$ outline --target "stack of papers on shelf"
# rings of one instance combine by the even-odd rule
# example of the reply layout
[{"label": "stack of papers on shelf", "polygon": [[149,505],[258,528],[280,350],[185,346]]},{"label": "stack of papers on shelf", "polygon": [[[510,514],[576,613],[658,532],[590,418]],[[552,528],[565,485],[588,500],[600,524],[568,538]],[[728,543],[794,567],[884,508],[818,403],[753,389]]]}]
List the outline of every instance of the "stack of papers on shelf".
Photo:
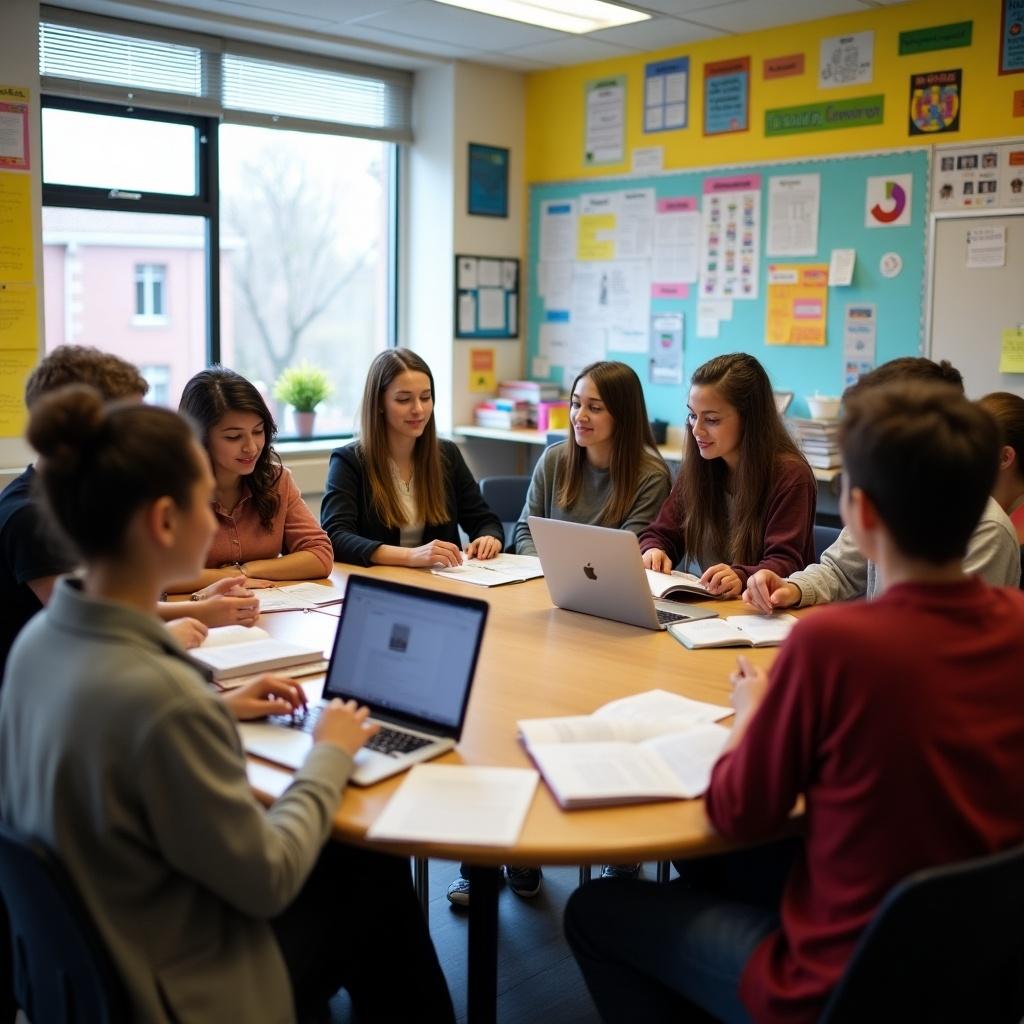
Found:
[{"label": "stack of papers on shelf", "polygon": [[771,615],[745,615],[670,624],[667,628],[671,635],[686,647],[692,649],[741,646],[760,647],[781,645],[798,620],[792,615],[778,613]]},{"label": "stack of papers on shelf", "polygon": [[505,429],[510,429],[529,426],[530,420],[530,408],[529,403],[519,402],[503,399],[495,399],[481,402],[476,405],[474,411],[474,418],[477,426]]},{"label": "stack of papers on shelf", "polygon": [[228,626],[211,629],[204,643],[188,652],[190,658],[197,662],[206,675],[216,682],[306,664],[323,662],[324,653],[321,649],[274,639],[264,630],[257,627]]},{"label": "stack of papers on shelf", "polygon": [[841,458],[838,440],[839,424],[837,420],[825,420],[792,418],[787,422],[808,462],[812,467],[826,469],[840,466]]},{"label": "stack of papers on shelf", "polygon": [[517,841],[534,795],[538,780],[537,772],[532,769],[419,764],[413,767],[367,833],[369,838],[492,846],[511,846]]},{"label": "stack of papers on shelf", "polygon": [[656,690],[609,703],[590,716],[522,720],[518,724],[520,736],[561,806],[568,808],[622,804],[668,799],[685,799],[700,796],[707,787],[712,768],[728,738],[729,730],[713,723],[732,714],[732,709],[685,698],[665,691]]},{"label": "stack of papers on shelf", "polygon": [[344,596],[344,587],[307,582],[297,584],[253,590],[258,599],[261,613],[319,608],[342,603]]},{"label": "stack of papers on shelf", "polygon": [[431,569],[432,573],[475,585],[489,587],[519,582],[542,577],[543,573],[539,558],[534,556],[506,554],[502,553],[491,559],[483,560],[472,558],[455,567]]}]

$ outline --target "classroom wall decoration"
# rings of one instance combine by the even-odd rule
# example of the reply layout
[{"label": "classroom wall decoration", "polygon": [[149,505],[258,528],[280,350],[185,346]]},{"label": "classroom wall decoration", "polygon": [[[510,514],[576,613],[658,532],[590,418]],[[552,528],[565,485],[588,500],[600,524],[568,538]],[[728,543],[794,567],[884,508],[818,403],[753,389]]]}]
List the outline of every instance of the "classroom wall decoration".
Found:
[{"label": "classroom wall decoration", "polygon": [[455,337],[465,339],[510,339],[518,336],[519,278],[519,259],[464,255],[455,255]]},{"label": "classroom wall decoration", "polygon": [[957,131],[960,123],[961,93],[961,69],[911,75],[910,83],[909,131],[911,135],[934,134]]},{"label": "classroom wall decoration", "polygon": [[[806,395],[841,391],[846,374],[861,372],[869,361],[920,354],[928,155],[920,150],[880,155],[662,174],[651,178],[594,180],[533,186],[530,191],[530,245],[527,267],[527,373],[564,384],[593,358],[623,359],[645,380],[650,416],[678,423],[685,405],[686,381],[698,364],[717,354],[739,350],[752,352],[765,364],[776,388],[795,391],[794,415],[807,415]],[[828,283],[828,264],[833,249],[854,249],[855,271],[837,302]],[[848,308],[872,313],[855,321],[871,327],[870,353],[843,343],[850,332]],[[807,255],[764,264],[761,255],[767,237]],[[892,280],[881,275],[880,264],[888,253],[900,258],[901,274]],[[678,254],[675,261],[660,251],[659,239]],[[762,224],[764,209],[775,223]]]}]

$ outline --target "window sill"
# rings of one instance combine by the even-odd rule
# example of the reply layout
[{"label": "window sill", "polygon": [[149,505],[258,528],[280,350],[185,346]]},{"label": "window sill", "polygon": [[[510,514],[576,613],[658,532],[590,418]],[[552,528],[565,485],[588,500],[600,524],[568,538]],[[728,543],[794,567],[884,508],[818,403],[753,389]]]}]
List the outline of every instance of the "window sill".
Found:
[{"label": "window sill", "polygon": [[274,448],[283,457],[287,455],[286,461],[296,457],[312,456],[328,454],[338,447],[344,446],[355,440],[353,435],[305,439],[282,439],[274,442]]},{"label": "window sill", "polygon": [[152,316],[136,315],[131,319],[132,326],[139,327],[165,327],[169,325],[169,318],[166,316]]}]

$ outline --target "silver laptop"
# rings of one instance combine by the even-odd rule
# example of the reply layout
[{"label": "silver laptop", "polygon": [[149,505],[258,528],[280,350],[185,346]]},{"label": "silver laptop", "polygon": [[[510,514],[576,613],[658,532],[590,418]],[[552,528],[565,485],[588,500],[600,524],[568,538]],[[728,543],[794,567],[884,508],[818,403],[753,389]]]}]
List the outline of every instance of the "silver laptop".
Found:
[{"label": "silver laptop", "polygon": [[717,613],[709,609],[672,600],[655,600],[650,590],[637,538],[633,532],[531,516],[528,521],[552,601],[558,607],[656,630],[663,629],[670,623],[715,617]]},{"label": "silver laptop", "polygon": [[335,697],[369,706],[372,720],[382,723],[382,731],[357,753],[351,783],[370,785],[454,748],[461,735],[489,606],[483,601],[362,576],[352,576],[348,580],[344,603],[324,684],[323,699],[302,716],[273,718],[261,723],[244,723],[239,727],[245,749],[250,753],[298,769],[312,746],[312,725],[325,704]]}]

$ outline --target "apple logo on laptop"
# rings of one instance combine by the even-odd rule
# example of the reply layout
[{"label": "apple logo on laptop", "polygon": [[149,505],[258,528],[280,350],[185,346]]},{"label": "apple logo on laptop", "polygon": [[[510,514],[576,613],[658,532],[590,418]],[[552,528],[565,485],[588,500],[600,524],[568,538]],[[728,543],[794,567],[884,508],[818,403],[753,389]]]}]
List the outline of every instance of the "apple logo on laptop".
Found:
[{"label": "apple logo on laptop", "polygon": [[584,575],[591,580],[597,580],[597,576],[596,572],[589,561],[583,568]]}]

